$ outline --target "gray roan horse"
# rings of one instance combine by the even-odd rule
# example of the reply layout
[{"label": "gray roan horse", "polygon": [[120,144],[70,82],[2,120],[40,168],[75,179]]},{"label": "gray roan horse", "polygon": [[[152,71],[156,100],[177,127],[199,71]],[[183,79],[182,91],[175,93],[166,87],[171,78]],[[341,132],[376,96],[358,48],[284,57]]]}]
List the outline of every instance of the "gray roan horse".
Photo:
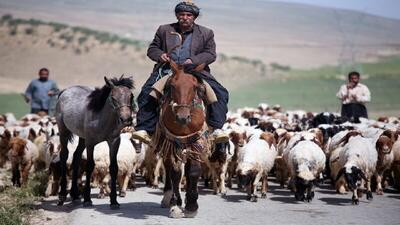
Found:
[{"label": "gray roan horse", "polygon": [[72,184],[70,194],[73,201],[80,199],[77,181],[80,162],[83,150],[86,146],[87,152],[86,181],[83,195],[84,199],[83,206],[91,206],[92,202],[90,196],[90,185],[91,177],[94,167],[93,153],[95,145],[106,140],[110,148],[110,163],[111,187],[110,200],[112,209],[119,209],[119,204],[116,199],[116,182],[118,170],[117,159],[117,154],[120,142],[120,131],[123,127],[132,125],[132,109],[134,97],[131,91],[133,87],[133,82],[131,78],[124,78],[122,75],[119,79],[115,78],[109,80],[104,76],[105,84],[101,89],[97,88],[93,90],[87,87],[81,86],[74,86],[64,90],[60,95],[56,107],[56,118],[59,129],[61,148],[60,156],[61,164],[61,187],[58,205],[62,205],[66,200],[67,193],[66,189],[67,181],[66,177],[67,171],[66,163],[68,156],[67,143],[72,140],[73,134],[79,135],[79,140],[77,148],[73,156],[72,169]]}]

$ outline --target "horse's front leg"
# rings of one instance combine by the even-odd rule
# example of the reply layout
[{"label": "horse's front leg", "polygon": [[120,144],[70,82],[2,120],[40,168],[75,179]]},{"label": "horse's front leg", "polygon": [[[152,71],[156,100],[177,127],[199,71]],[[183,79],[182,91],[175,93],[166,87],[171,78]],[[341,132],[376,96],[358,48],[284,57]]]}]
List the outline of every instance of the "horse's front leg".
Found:
[{"label": "horse's front leg", "polygon": [[175,163],[180,165],[171,165],[170,168],[170,175],[172,186],[172,190],[173,194],[171,200],[171,202],[170,217],[175,218],[181,218],[185,215],[184,214],[181,208],[182,204],[182,202],[180,190],[180,186],[182,178],[181,163],[182,162],[175,162]]},{"label": "horse's front leg", "polygon": [[70,195],[73,201],[78,200],[80,200],[80,195],[78,185],[78,175],[80,170],[80,166],[82,157],[82,154],[85,148],[85,141],[83,138],[79,138],[78,145],[73,155],[72,166],[72,182],[71,186]]},{"label": "horse's front leg", "polygon": [[93,203],[92,203],[90,195],[91,191],[91,184],[90,186],[92,174],[95,165],[93,155],[94,150],[94,146],[92,145],[87,145],[86,149],[87,157],[86,174],[86,178],[84,190],[84,199],[83,206],[92,206]]},{"label": "horse's front leg", "polygon": [[185,174],[187,182],[186,189],[186,198],[185,213],[185,217],[191,218],[192,217],[196,216],[198,208],[198,202],[197,204],[198,194],[198,187],[197,189],[198,180],[201,174],[201,163],[197,161],[188,159],[187,163],[185,165]]},{"label": "horse's front leg", "polygon": [[63,205],[66,200],[67,192],[66,190],[67,186],[67,167],[66,163],[68,158],[68,154],[69,154],[67,146],[68,142],[68,138],[60,132],[60,142],[61,146],[60,157],[60,178],[61,176],[60,186],[59,199],[58,204],[59,206]]},{"label": "horse's front leg", "polygon": [[164,162],[165,170],[165,174],[166,180],[165,178],[165,183],[163,191],[164,195],[162,200],[161,203],[161,207],[165,208],[169,208],[171,205],[171,200],[173,196],[172,186],[171,175],[171,168],[172,166],[170,162]]},{"label": "horse's front leg", "polygon": [[119,209],[120,204],[117,201],[117,192],[116,187],[118,172],[118,167],[117,156],[120,143],[120,138],[118,135],[118,137],[112,140],[113,141],[108,141],[108,143],[110,151],[109,153],[110,157],[110,164],[109,168],[111,179],[111,183],[110,202],[110,208],[113,209]]}]

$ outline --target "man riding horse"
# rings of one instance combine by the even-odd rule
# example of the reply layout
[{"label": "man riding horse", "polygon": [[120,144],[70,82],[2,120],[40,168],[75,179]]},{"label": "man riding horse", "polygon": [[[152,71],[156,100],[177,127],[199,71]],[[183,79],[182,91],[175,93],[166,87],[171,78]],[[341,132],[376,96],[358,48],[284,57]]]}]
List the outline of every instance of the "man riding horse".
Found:
[{"label": "man riding horse", "polygon": [[[226,119],[227,107],[229,96],[228,92],[210,73],[210,69],[208,65],[212,63],[216,60],[216,47],[212,30],[194,23],[200,12],[200,10],[193,2],[185,1],[176,5],[175,12],[178,21],[175,23],[163,25],[159,27],[152,42],[149,47],[146,55],[151,59],[156,62],[152,73],[149,78],[143,86],[138,97],[138,104],[137,123],[132,137],[148,143],[152,140],[150,136],[154,134],[159,115],[158,106],[158,100],[150,95],[154,84],[162,77],[169,74],[171,70],[170,65],[171,60],[178,64],[183,66],[186,72],[190,73],[197,65],[205,64],[204,70],[195,74],[200,78],[209,84],[217,97],[217,101],[207,106],[207,122],[211,135],[215,142],[223,142],[228,141],[228,135],[224,133],[221,129]],[[176,32],[182,36],[182,40],[176,37]]]}]

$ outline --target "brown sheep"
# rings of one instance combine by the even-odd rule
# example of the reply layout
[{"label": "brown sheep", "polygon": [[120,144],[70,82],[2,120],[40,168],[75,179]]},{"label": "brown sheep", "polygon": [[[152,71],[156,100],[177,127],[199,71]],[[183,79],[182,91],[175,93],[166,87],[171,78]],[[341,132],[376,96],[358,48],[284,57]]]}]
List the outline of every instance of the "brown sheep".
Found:
[{"label": "brown sheep", "polygon": [[[35,164],[39,154],[37,148],[31,141],[27,140],[17,137],[11,139],[9,146],[8,157],[11,162],[12,170],[12,181],[14,186],[27,185],[28,177],[32,167]],[[20,181],[21,175],[20,175],[22,171],[22,182]]]}]

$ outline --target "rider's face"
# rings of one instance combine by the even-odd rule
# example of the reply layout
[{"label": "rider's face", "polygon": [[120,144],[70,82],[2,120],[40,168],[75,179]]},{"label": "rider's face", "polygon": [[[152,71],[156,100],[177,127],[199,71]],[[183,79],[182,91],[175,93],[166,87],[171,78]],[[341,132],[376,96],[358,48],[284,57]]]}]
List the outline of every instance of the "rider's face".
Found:
[{"label": "rider's face", "polygon": [[195,18],[195,17],[192,13],[188,12],[180,12],[176,14],[178,21],[179,24],[181,28],[186,29],[190,28],[194,24]]}]

